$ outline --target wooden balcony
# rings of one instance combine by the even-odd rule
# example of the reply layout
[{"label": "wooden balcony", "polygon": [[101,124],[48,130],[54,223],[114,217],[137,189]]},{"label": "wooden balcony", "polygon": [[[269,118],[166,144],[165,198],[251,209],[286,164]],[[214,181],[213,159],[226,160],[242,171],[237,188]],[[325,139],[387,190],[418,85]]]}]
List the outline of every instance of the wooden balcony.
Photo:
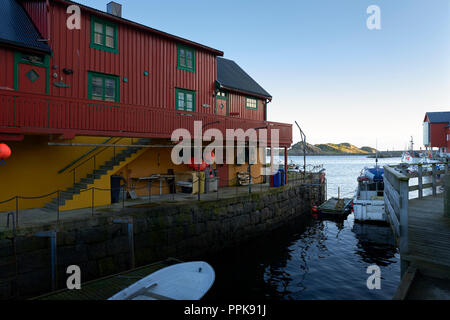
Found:
[{"label": "wooden balcony", "polygon": [[206,128],[218,128],[225,137],[226,129],[244,129],[267,127],[269,132],[268,138],[270,143],[270,130],[279,129],[279,147],[289,147],[292,143],[292,125],[288,124],[237,118],[160,108],[152,108],[144,106],[127,105],[119,103],[104,102],[81,99],[71,99],[40,95],[21,93],[14,91],[0,90],[0,134],[62,134],[63,138],[70,139],[77,135],[92,136],[114,136],[164,138],[170,138],[175,129],[183,128],[189,130],[193,135],[194,121],[202,121],[203,125],[217,121]]}]

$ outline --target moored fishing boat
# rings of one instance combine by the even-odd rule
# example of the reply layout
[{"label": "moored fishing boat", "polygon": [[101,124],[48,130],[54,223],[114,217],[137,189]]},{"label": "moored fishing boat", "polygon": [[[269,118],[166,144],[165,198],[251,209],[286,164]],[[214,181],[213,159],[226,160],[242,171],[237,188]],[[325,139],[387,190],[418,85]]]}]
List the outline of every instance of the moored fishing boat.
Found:
[{"label": "moored fishing boat", "polygon": [[384,186],[383,177],[384,169],[377,166],[363,169],[359,177],[357,178],[358,184],[353,201],[353,209],[355,221],[360,222],[386,222],[384,203]]}]

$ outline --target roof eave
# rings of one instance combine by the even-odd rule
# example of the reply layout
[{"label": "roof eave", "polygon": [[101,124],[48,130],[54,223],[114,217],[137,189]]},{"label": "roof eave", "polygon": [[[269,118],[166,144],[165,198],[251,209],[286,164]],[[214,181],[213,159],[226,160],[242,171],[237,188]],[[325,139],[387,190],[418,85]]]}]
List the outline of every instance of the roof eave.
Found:
[{"label": "roof eave", "polygon": [[236,93],[243,94],[259,98],[264,99],[268,99],[266,100],[272,101],[272,96],[267,96],[259,94],[252,92],[239,89],[227,86],[222,84],[218,81],[217,82],[219,88],[228,90]]},{"label": "roof eave", "polygon": [[223,56],[224,54],[222,51],[203,45],[193,41],[170,34],[147,26],[140,24],[136,22],[109,14],[106,12],[80,4],[76,2],[68,0],[51,0],[64,4],[73,4],[77,5],[86,11],[114,21],[119,23],[123,23],[155,34],[175,41],[213,53],[218,56]]},{"label": "roof eave", "polygon": [[22,43],[8,40],[4,39],[0,39],[0,43],[11,47],[15,49],[26,49],[35,52],[50,54],[52,52],[50,48],[49,49],[39,48],[32,46],[27,45]]}]

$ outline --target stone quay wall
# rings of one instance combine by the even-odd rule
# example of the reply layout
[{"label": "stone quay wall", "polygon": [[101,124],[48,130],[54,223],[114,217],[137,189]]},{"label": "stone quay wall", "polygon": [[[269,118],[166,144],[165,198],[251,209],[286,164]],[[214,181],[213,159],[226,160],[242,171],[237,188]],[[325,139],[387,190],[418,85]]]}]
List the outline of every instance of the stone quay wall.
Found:
[{"label": "stone quay wall", "polygon": [[[109,213],[83,220],[64,222],[57,225],[43,226],[41,231],[56,230],[56,277],[57,289],[65,289],[68,276],[66,272],[68,266],[75,265],[80,267],[83,282],[118,273],[136,267],[173,257],[183,260],[195,258],[201,259],[202,255],[215,252],[238,244],[255,236],[269,235],[271,231],[298,218],[310,219],[311,206],[323,203],[325,194],[325,184],[318,184],[313,186],[289,185],[264,192],[238,196],[233,198],[207,202],[161,203],[123,209],[119,212]],[[27,298],[50,292],[52,288],[52,259],[50,238],[35,237],[35,229],[31,235],[19,231],[15,237],[0,234],[0,299]],[[132,229],[126,224],[119,224],[115,219],[132,217]]]}]

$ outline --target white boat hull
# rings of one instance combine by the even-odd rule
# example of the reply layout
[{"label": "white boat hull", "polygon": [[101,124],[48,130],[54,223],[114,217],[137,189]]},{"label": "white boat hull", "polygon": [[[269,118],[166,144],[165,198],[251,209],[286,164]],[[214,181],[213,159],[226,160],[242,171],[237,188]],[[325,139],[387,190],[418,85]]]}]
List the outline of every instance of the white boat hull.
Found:
[{"label": "white boat hull", "polygon": [[129,287],[121,291],[107,300],[198,300],[202,298],[211,287],[215,279],[215,274],[213,269],[208,263],[201,261],[177,264],[161,269],[138,281]]},{"label": "white boat hull", "polygon": [[369,221],[369,222],[373,221],[382,222],[386,222],[385,209],[384,205],[384,201],[378,200],[358,200],[355,198],[353,202],[353,210],[354,216],[356,221],[365,222]]}]

